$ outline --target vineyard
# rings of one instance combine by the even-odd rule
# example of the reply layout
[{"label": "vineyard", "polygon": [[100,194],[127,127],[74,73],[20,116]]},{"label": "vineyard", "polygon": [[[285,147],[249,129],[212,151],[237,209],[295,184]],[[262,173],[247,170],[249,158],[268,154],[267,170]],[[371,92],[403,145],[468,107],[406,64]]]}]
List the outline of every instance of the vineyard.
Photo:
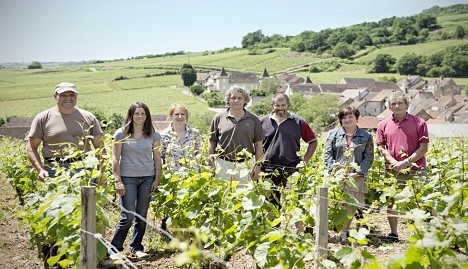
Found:
[{"label": "vineyard", "polygon": [[[385,178],[383,159],[378,154],[369,174],[367,203],[368,207],[362,208],[365,217],[355,222],[350,233],[350,245],[337,245],[337,233],[347,219],[344,202],[357,211],[356,201],[342,192],[343,174],[339,172],[328,178],[323,176],[322,147],[318,149],[312,161],[291,178],[289,186],[282,191],[282,206],[280,211],[269,202],[272,186],[270,181],[259,180],[241,188],[211,176],[203,155],[194,160],[186,160],[186,166],[192,168],[187,174],[178,174],[165,170],[160,188],[153,196],[145,239],[148,251],[169,254],[152,260],[146,267],[136,261],[128,260],[127,268],[154,268],[159,260],[170,257],[174,266],[186,266],[190,268],[255,268],[254,263],[259,268],[337,268],[468,268],[468,185],[466,176],[468,151],[466,138],[442,139],[433,138],[427,156],[429,164],[427,178],[417,178],[400,191],[394,178]],[[102,259],[109,244],[110,236],[119,215],[119,207],[116,201],[108,157],[103,152],[111,152],[111,136],[105,135],[106,151],[96,150],[84,156],[83,161],[74,162],[70,171],[58,171],[59,176],[44,183],[36,181],[37,176],[27,160],[24,142],[5,138],[0,140],[0,169],[16,192],[23,210],[18,212],[30,228],[30,242],[37,247],[47,268],[79,268],[81,210],[80,187],[94,185],[97,190],[97,231],[106,231],[98,244],[98,260]],[[315,242],[317,187],[328,185],[328,212],[329,244],[325,256],[314,256],[319,248]],[[389,198],[395,198],[400,217],[408,231],[402,231],[401,243],[384,244],[380,239],[386,235],[386,205]],[[170,240],[161,233],[158,226],[163,216],[169,216]],[[302,220],[311,229],[298,233],[293,224]],[[376,218],[380,218],[380,223],[376,225]],[[102,155],[101,161],[96,157]]]}]

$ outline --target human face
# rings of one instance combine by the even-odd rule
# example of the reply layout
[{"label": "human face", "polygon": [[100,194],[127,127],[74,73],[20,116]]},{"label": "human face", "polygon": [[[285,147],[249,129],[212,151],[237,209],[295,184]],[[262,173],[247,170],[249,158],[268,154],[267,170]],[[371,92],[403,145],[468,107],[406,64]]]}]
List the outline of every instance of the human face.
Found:
[{"label": "human face", "polygon": [[390,109],[393,113],[395,117],[399,118],[403,118],[406,114],[408,107],[403,98],[398,98],[393,100],[388,104],[390,105]]},{"label": "human face", "polygon": [[134,113],[133,116],[133,123],[136,125],[143,125],[145,122],[147,116],[144,109],[141,107],[137,107],[139,108],[136,108]]},{"label": "human face", "polygon": [[286,117],[288,113],[288,105],[286,100],[277,100],[279,101],[275,101],[273,105],[273,113],[277,116],[281,118]]},{"label": "human face", "polygon": [[63,110],[68,111],[66,110],[71,110],[75,107],[77,100],[77,94],[74,92],[71,91],[67,91],[60,94],[56,94],[55,97],[57,104],[60,110]]},{"label": "human face", "polygon": [[358,120],[354,114],[350,113],[351,114],[346,114],[341,121],[342,126],[346,129],[344,130],[352,130],[356,128]]},{"label": "human face", "polygon": [[232,92],[230,98],[229,103],[229,107],[232,109],[243,109],[243,108],[245,104],[245,99],[243,95],[241,93],[237,92]]},{"label": "human face", "polygon": [[186,112],[184,109],[178,107],[174,109],[172,114],[171,116],[174,123],[181,123],[186,124],[187,117]]}]

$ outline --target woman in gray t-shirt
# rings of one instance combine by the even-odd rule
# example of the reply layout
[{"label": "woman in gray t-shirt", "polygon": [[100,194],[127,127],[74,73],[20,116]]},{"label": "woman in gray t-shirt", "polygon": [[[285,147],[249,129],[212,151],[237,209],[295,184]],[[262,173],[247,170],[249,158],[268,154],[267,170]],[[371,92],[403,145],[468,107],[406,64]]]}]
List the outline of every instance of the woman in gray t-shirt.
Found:
[{"label": "woman in gray t-shirt", "polygon": [[[131,252],[139,258],[147,256],[142,245],[142,241],[146,227],[146,220],[141,218],[146,218],[150,200],[150,192],[156,190],[160,184],[161,166],[161,157],[159,149],[160,143],[160,134],[153,129],[151,119],[151,115],[148,108],[144,103],[136,102],[131,105],[128,111],[125,121],[124,126],[116,131],[114,135],[114,141],[112,153],[112,167],[115,180],[115,190],[119,194],[122,208],[121,218],[120,218],[111,243],[118,251],[122,251],[125,238],[135,218],[135,225],[130,245]],[[119,257],[111,253],[110,258]],[[134,213],[138,214],[136,218]]]}]

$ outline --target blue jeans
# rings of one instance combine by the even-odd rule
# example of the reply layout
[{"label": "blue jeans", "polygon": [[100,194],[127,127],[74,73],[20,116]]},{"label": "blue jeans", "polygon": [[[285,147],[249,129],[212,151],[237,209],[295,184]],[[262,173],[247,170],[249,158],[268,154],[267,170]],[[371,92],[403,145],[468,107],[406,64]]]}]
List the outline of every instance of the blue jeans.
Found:
[{"label": "blue jeans", "polygon": [[[147,212],[149,207],[151,187],[155,179],[155,176],[147,176],[143,177],[122,177],[122,181],[125,187],[126,192],[125,195],[120,197],[121,205],[125,210],[122,210],[121,217],[119,221],[112,240],[111,243],[117,250],[122,251],[124,242],[127,236],[129,230],[134,220],[135,222],[133,233],[131,240],[130,248],[131,252],[141,251],[145,250],[142,244],[142,240],[146,229],[146,220]],[[145,219],[144,220],[132,213],[135,212]]]},{"label": "blue jeans", "polygon": [[71,164],[63,162],[55,163],[50,163],[52,162],[45,161],[44,169],[49,173],[49,177],[51,178],[55,178],[56,176],[56,170],[54,170],[58,167],[62,167],[68,169],[69,169],[70,165]]}]

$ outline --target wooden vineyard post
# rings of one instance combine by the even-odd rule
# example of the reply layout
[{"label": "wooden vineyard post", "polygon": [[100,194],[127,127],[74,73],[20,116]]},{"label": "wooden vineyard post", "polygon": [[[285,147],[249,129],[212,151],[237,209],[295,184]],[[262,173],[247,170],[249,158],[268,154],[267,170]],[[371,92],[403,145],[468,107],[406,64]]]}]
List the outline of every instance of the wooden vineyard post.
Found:
[{"label": "wooden vineyard post", "polygon": [[81,189],[82,214],[81,227],[82,231],[81,232],[80,260],[80,269],[92,269],[96,268],[96,246],[97,244],[93,234],[97,233],[96,232],[96,188],[93,186],[82,186]]},{"label": "wooden vineyard post", "polygon": [[327,255],[328,235],[328,187],[318,187],[318,196],[316,199],[317,203],[317,207],[316,232],[316,238],[315,243],[317,250],[315,254],[316,268],[319,268],[318,264],[318,260],[323,257]]}]

